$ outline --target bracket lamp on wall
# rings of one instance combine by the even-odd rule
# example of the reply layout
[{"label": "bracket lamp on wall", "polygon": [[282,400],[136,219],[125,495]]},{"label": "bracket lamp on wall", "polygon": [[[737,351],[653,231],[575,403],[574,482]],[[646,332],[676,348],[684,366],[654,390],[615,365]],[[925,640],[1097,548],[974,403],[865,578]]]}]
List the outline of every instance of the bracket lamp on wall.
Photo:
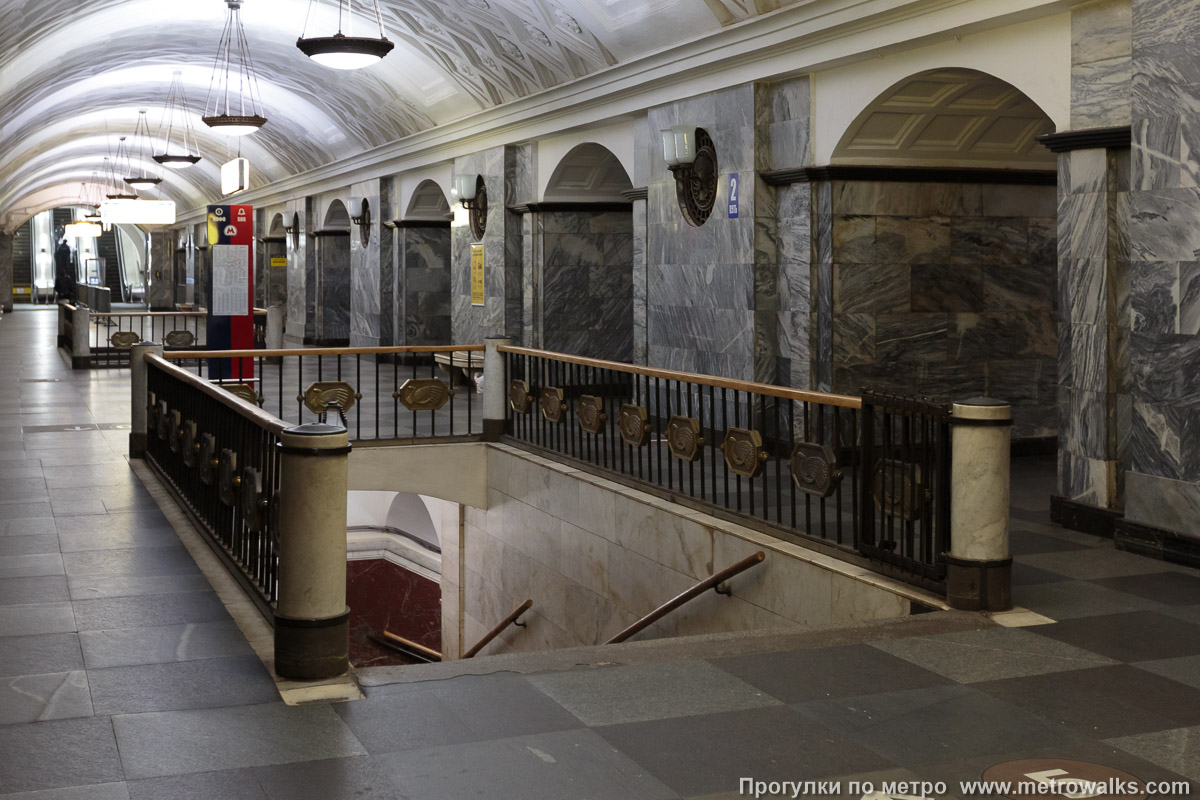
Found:
[{"label": "bracket lamp on wall", "polygon": [[481,241],[485,235],[488,210],[488,202],[486,185],[482,176],[477,174],[456,174],[454,180],[452,195],[469,213],[469,222],[472,235],[475,241]]},{"label": "bracket lamp on wall", "polygon": [[369,246],[370,242],[372,219],[369,202],[365,197],[361,202],[359,212],[357,216],[351,216],[351,222],[360,227],[360,241],[363,247]]},{"label": "bracket lamp on wall", "polygon": [[714,142],[704,129],[691,126],[676,126],[661,131],[664,159],[676,182],[677,199],[685,220],[695,227],[702,226],[709,217],[715,204],[718,185],[718,165]]},{"label": "bracket lamp on wall", "polygon": [[263,113],[257,77],[240,14],[242,0],[226,0],[228,14],[215,59],[213,75],[202,121],[215,132],[230,136],[240,136],[253,133],[268,122]]},{"label": "bracket lamp on wall", "polygon": [[[382,16],[378,0],[372,0],[379,33],[378,37],[352,36],[353,12],[351,0],[338,0],[338,32],[332,36],[306,37],[308,19],[317,0],[310,0],[309,9],[297,46],[303,53],[319,64],[335,69],[346,70],[358,69],[378,62],[395,47],[385,36]],[[345,11],[346,27],[351,35],[343,34],[343,10]]]}]

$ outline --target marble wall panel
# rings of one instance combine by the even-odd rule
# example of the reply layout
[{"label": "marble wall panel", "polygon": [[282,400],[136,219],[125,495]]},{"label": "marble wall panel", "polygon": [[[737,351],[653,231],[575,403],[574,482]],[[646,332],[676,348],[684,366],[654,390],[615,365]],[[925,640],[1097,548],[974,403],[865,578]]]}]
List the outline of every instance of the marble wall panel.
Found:
[{"label": "marble wall panel", "polygon": [[411,345],[432,345],[451,344],[451,228],[444,227],[407,227],[398,229],[401,276],[400,293],[403,299],[401,330],[403,344]]},{"label": "marble wall panel", "polygon": [[320,284],[318,274],[318,243],[313,235],[320,223],[316,215],[316,203],[313,197],[306,197],[304,201],[304,212],[303,217],[306,226],[305,231],[309,239],[303,248],[305,277],[303,282],[305,307],[303,316],[304,324],[304,342],[312,341],[320,337],[318,321],[319,295]]},{"label": "marble wall panel", "polygon": [[175,310],[175,292],[174,253],[177,234],[172,231],[156,231],[149,233],[150,262],[147,271],[148,276],[147,299],[148,307],[152,310]]},{"label": "marble wall panel", "polygon": [[287,246],[286,241],[271,240],[263,243],[264,296],[264,305],[259,307],[281,306],[286,308],[287,300],[287,267],[276,267],[271,264],[272,259],[281,258],[287,259]]},{"label": "marble wall panel", "polygon": [[393,178],[387,177],[380,180],[379,193],[379,213],[380,224],[378,232],[379,238],[379,340],[381,346],[393,346],[398,343],[396,319],[399,313],[396,301],[396,287],[397,233],[396,229],[382,223],[394,220],[400,215],[396,211],[393,199],[395,188]]},{"label": "marble wall panel", "polygon": [[386,218],[380,214],[380,181],[374,180],[352,186],[352,195],[366,199],[371,211],[371,220],[365,231],[366,241],[364,241],[364,226],[352,225],[350,240],[350,345],[357,347],[379,347],[382,310],[381,297],[381,261],[380,238],[381,221]]},{"label": "marble wall panel", "polygon": [[307,212],[308,201],[291,201],[284,216],[289,224],[298,217],[299,236],[288,235],[286,239],[287,255],[287,313],[285,329],[285,338],[289,344],[300,344],[306,336],[307,286],[307,249],[309,220],[310,216]]},{"label": "marble wall panel", "polygon": [[768,137],[768,144],[765,151],[766,161],[765,169],[782,169],[811,164],[810,149],[811,78],[806,75],[771,84],[769,92],[769,102],[760,105],[760,114],[765,112]]},{"label": "marble wall panel", "polygon": [[315,237],[316,258],[318,267],[317,284],[316,332],[311,343],[329,346],[345,346],[349,342],[351,318],[351,248],[349,235],[334,234]]},{"label": "marble wall panel", "polygon": [[1079,129],[1129,124],[1131,118],[1130,97],[1132,85],[1132,8],[1129,0],[1107,0],[1073,9],[1071,21],[1072,48],[1071,53],[1071,128]]}]

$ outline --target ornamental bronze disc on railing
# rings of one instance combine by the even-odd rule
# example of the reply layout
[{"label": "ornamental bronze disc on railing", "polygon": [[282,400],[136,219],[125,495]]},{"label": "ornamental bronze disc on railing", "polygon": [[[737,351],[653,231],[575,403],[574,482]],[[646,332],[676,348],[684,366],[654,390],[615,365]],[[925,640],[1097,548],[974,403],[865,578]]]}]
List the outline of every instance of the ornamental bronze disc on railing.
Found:
[{"label": "ornamental bronze disc on railing", "polygon": [[899,517],[908,521],[915,521],[922,516],[927,496],[927,491],[922,481],[921,468],[919,464],[895,459],[879,459],[874,469],[872,486],[875,505],[886,514]]},{"label": "ornamental bronze disc on railing", "polygon": [[510,382],[509,397],[509,403],[514,413],[521,414],[529,413],[532,397],[529,383],[523,380],[515,379]]},{"label": "ornamental bronze disc on railing", "polygon": [[762,449],[762,438],[759,431],[734,427],[728,430],[720,446],[726,464],[731,472],[744,477],[753,478],[759,474],[769,454]]},{"label": "ornamental bronze disc on railing", "polygon": [[622,404],[618,419],[617,426],[623,441],[634,447],[644,446],[648,443],[651,427],[648,423],[648,413],[646,407],[630,404]]},{"label": "ornamental bronze disc on railing", "polygon": [[697,419],[675,415],[670,418],[666,432],[668,448],[673,456],[682,460],[690,462],[696,461],[701,457],[704,444],[704,440],[700,435],[700,423]]},{"label": "ornamental bronze disc on railing", "polygon": [[181,432],[181,446],[184,464],[190,468],[195,466],[197,462],[197,454],[199,450],[199,445],[196,440],[197,426],[195,422],[190,420],[185,420]]},{"label": "ornamental bronze disc on railing", "polygon": [[251,467],[246,467],[242,473],[240,492],[240,504],[244,524],[252,531],[260,531],[263,526],[266,503],[262,496],[262,475],[260,471]]},{"label": "ornamental bronze disc on railing", "polygon": [[132,331],[116,331],[110,337],[110,342],[113,348],[124,350],[130,349],[134,344],[138,344],[141,340],[141,336],[137,333]]},{"label": "ornamental bronze disc on railing", "polygon": [[230,449],[226,448],[221,450],[218,462],[219,482],[218,480],[219,496],[222,503],[228,506],[233,506],[237,497],[237,490],[241,483],[241,478],[237,473],[237,454]]},{"label": "ornamental bronze disc on railing", "polygon": [[176,410],[171,410],[168,416],[168,443],[170,451],[176,453],[180,452],[180,446],[182,417],[180,411]]},{"label": "ornamental bronze disc on railing", "polygon": [[163,400],[158,402],[158,409],[155,416],[156,422],[156,431],[159,439],[165,441],[168,437],[169,432],[168,427],[169,420],[168,419],[169,407],[167,401]]},{"label": "ornamental bronze disc on railing", "polygon": [[788,461],[794,482],[799,490],[808,494],[823,498],[829,497],[838,489],[844,473],[838,469],[836,455],[829,445],[803,442],[796,445]]},{"label": "ornamental bronze disc on railing", "polygon": [[604,409],[602,398],[591,395],[582,395],[577,403],[577,416],[580,427],[586,433],[597,435],[604,431],[607,418]]},{"label": "ornamental bronze disc on railing", "polygon": [[163,337],[164,346],[174,348],[189,347],[195,345],[195,336],[191,331],[185,330],[172,330]]},{"label": "ornamental bronze disc on railing", "polygon": [[567,405],[564,401],[564,392],[562,388],[546,386],[542,389],[540,400],[541,412],[546,420],[556,424],[562,421]]},{"label": "ornamental bronze disc on railing", "polygon": [[217,466],[216,452],[217,448],[215,437],[211,434],[205,433],[201,435],[199,455],[200,479],[206,485],[212,485],[214,481],[215,470]]},{"label": "ornamental bronze disc on railing", "polygon": [[393,398],[398,398],[403,405],[411,411],[431,411],[440,409],[454,392],[441,380],[436,378],[425,378],[423,379],[407,379],[397,392],[393,393]]},{"label": "ornamental bronze disc on railing", "polygon": [[309,410],[324,417],[330,407],[336,408],[343,419],[361,397],[350,383],[343,381],[320,381],[309,384],[304,393],[304,403]]},{"label": "ornamental bronze disc on railing", "polygon": [[246,383],[232,383],[230,384],[221,384],[221,388],[225,389],[229,393],[245,401],[254,405],[261,405],[262,399],[251,385]]}]

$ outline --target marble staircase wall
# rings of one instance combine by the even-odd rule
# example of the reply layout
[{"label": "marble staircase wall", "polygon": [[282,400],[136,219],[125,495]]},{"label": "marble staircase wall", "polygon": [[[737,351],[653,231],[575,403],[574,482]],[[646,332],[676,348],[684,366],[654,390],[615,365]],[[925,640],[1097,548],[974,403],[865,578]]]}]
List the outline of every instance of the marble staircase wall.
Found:
[{"label": "marble staircase wall", "polygon": [[1054,186],[836,181],[830,185],[832,220],[832,387],[835,392],[857,393],[861,387],[954,400],[983,394],[1012,402],[1015,438],[1054,437],[1058,428],[1057,391],[1056,193]]},{"label": "marble staircase wall", "polygon": [[402,336],[400,343],[407,345],[441,345],[452,344],[451,325],[451,247],[452,229],[447,226],[435,227],[406,227],[397,229],[400,272],[399,295],[403,298],[398,329]]},{"label": "marble staircase wall", "polygon": [[1132,0],[1132,141],[1129,208],[1132,396],[1131,469],[1126,478],[1126,519],[1151,526],[1200,537],[1200,266],[1200,158],[1196,144],[1196,111],[1200,106],[1200,52],[1194,45],[1200,33],[1200,4],[1178,0]]},{"label": "marble staircase wall", "polygon": [[541,293],[542,348],[552,351],[625,362],[633,359],[633,321],[632,288],[633,248],[632,211],[558,211],[537,213],[537,223],[542,238]]}]

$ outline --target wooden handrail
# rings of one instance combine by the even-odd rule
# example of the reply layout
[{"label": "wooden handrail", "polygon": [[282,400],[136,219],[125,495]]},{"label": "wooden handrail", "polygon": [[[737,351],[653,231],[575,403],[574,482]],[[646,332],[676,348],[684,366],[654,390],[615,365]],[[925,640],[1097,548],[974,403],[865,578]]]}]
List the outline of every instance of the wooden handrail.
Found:
[{"label": "wooden handrail", "polygon": [[206,317],[208,312],[198,311],[158,312],[103,312],[90,310],[89,315],[95,317]]},{"label": "wooden handrail", "polygon": [[464,659],[474,657],[478,652],[495,638],[508,627],[516,622],[518,618],[532,607],[532,600],[527,600],[487,634],[483,638],[462,655]]},{"label": "wooden handrail", "polygon": [[861,398],[834,394],[815,392],[727,378],[645,367],[622,363],[509,345],[500,345],[497,349],[501,352],[553,360],[573,364],[667,380],[672,380],[805,402],[856,409],[861,409]]},{"label": "wooden handrail", "polygon": [[427,657],[441,661],[442,659],[442,653],[417,643],[393,633],[385,629],[382,635],[387,639],[396,642],[405,647],[416,651]]},{"label": "wooden handrail", "polygon": [[766,558],[763,550],[758,552],[696,584],[609,639],[605,644],[613,644],[623,642],[671,612],[710,589],[746,570],[762,562]]},{"label": "wooden handrail", "polygon": [[290,424],[248,402],[241,399],[210,382],[178,367],[154,353],[145,353],[145,360],[148,366],[169,373],[172,377],[209,396],[260,427],[277,434],[282,433]]},{"label": "wooden handrail", "polygon": [[333,355],[381,354],[427,353],[481,351],[485,349],[484,345],[448,345],[446,346],[401,346],[381,347],[335,348],[258,349],[211,351],[172,351],[165,354],[168,359],[237,358],[246,357],[273,357]]}]

